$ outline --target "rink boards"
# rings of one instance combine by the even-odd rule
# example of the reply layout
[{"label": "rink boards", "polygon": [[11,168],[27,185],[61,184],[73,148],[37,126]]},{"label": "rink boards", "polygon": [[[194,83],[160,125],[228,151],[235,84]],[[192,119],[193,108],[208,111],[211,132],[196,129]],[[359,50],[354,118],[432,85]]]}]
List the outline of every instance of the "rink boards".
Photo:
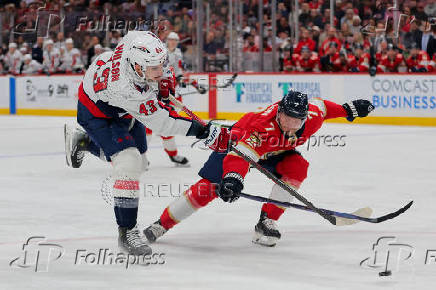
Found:
[{"label": "rink boards", "polygon": [[[182,88],[178,91],[183,95],[184,103],[203,118],[213,119],[213,118],[237,120],[246,112],[260,110],[281,99],[286,92],[291,89],[306,92],[310,98],[318,97],[341,103],[358,98],[368,99],[375,105],[376,109],[369,118],[358,120],[359,123],[432,126],[436,126],[436,74],[380,74],[372,78],[367,74],[340,74],[332,73],[326,74],[250,73],[239,73],[235,80],[226,88],[214,88],[214,84],[221,86],[227,83],[233,74],[190,74],[190,78],[205,86],[210,86],[209,93],[202,95],[197,93],[193,87]],[[0,113],[7,114],[12,114],[72,116],[76,115],[77,95],[77,89],[82,79],[82,75],[57,76],[46,76],[0,77],[0,84],[3,89],[0,92]],[[346,122],[346,120],[335,120],[335,122]]]}]

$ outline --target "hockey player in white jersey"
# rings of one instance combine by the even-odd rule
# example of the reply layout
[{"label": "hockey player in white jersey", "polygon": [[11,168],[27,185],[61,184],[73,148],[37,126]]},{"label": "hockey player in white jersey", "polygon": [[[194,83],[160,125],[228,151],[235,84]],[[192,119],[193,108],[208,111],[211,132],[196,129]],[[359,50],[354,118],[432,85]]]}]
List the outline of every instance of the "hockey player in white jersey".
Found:
[{"label": "hockey player in white jersey", "polygon": [[[177,90],[176,83],[177,78],[181,79],[183,77],[182,60],[182,54],[180,50],[177,46],[179,41],[179,36],[174,32],[170,32],[167,37],[166,41],[168,52],[168,60],[164,68],[164,74],[160,82],[160,91],[163,92],[163,97],[168,97],[168,92],[175,96],[176,96],[179,101],[183,101],[176,93]],[[175,136],[159,136],[161,137],[164,150],[172,162],[177,166],[186,167],[190,166],[189,161],[186,157],[179,155],[175,140]],[[147,142],[150,143],[152,136],[152,130],[148,129],[147,132]]]},{"label": "hockey player in white jersey", "polygon": [[80,51],[76,48],[74,48],[73,41],[71,38],[67,38],[65,42],[65,48],[63,52],[60,60],[61,64],[59,67],[59,70],[68,73],[75,72],[79,72],[83,69],[83,65],[80,55],[81,57]]},{"label": "hockey player in white jersey", "polygon": [[29,54],[25,54],[23,64],[21,68],[21,73],[24,74],[32,74],[41,73],[42,71],[42,64],[41,64],[35,60],[33,60],[31,55]]},{"label": "hockey player in white jersey", "polygon": [[9,44],[9,49],[4,59],[5,64],[8,69],[8,72],[12,74],[19,74],[23,56],[17,48],[17,44],[13,42]]},{"label": "hockey player in white jersey", "polygon": [[50,39],[44,43],[43,60],[43,68],[45,72],[52,73],[56,73],[58,69],[59,65],[60,55],[60,51],[56,48],[54,46],[54,42]]},{"label": "hockey player in white jersey", "polygon": [[139,177],[144,172],[145,164],[144,154],[147,148],[144,125],[161,135],[178,135],[194,136],[200,139],[208,137],[209,129],[196,121],[181,117],[158,101],[157,97],[158,87],[158,82],[163,73],[163,64],[167,57],[167,52],[165,46],[153,33],[146,31],[130,31],[112,52],[105,52],[95,59],[87,71],[78,92],[79,99],[77,121],[87,132],[72,131],[66,128],[66,143],[67,163],[74,167],[79,167],[85,150],[112,162],[113,170],[112,176],[114,180],[113,189],[115,217],[119,228],[119,247],[131,254],[137,255],[150,254],[151,250],[140,236],[136,223],[138,209],[139,187]]}]

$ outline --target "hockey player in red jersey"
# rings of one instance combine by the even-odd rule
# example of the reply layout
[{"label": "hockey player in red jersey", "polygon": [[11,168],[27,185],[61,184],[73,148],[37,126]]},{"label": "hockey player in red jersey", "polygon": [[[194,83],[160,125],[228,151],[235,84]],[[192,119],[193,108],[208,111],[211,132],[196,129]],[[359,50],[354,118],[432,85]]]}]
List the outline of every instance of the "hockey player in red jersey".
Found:
[{"label": "hockey player in red jersey", "polygon": [[[289,91],[281,101],[271,105],[261,112],[257,113],[248,113],[232,126],[229,137],[222,137],[221,145],[226,144],[226,140],[232,140],[234,146],[242,152],[250,157],[290,186],[298,189],[307,176],[307,171],[309,164],[295,148],[310,138],[322,125],[325,119],[345,117],[351,122],[357,117],[365,117],[375,108],[368,100],[357,100],[341,105],[329,101],[316,98],[308,102],[307,95],[299,92]],[[199,172],[200,180],[185,191],[183,195],[172,203],[164,210],[159,219],[144,230],[145,235],[149,241],[153,242],[164,234],[171,228],[207,204],[218,196],[226,202],[234,202],[239,196],[244,187],[244,179],[249,170],[249,164],[242,158],[232,152],[226,153],[213,152]],[[266,202],[262,207],[259,221],[256,225],[253,242],[267,246],[274,246],[281,235],[275,224],[286,209]],[[277,185],[273,185],[270,198],[288,202],[292,199],[290,194]]]}]

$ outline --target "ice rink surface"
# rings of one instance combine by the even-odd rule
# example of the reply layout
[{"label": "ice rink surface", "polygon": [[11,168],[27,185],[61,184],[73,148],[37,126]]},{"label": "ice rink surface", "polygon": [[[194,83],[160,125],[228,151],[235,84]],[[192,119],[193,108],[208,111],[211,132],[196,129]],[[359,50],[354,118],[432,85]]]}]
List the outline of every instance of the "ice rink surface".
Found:
[{"label": "ice rink surface", "polygon": [[[415,203],[410,210],[397,218],[380,224],[361,223],[346,227],[334,227],[315,214],[289,209],[278,223],[283,236],[275,248],[265,248],[251,243],[254,226],[257,222],[261,203],[240,198],[236,203],[229,204],[216,200],[170,231],[152,247],[154,251],[162,254],[159,264],[147,265],[103,264],[96,264],[92,254],[103,248],[117,254],[117,231],[112,208],[103,201],[100,192],[101,181],[110,173],[110,165],[88,155],[81,169],[66,168],[64,154],[63,123],[74,122],[74,118],[1,116],[0,121],[0,289],[300,289],[406,289],[436,289],[436,128],[332,124],[325,124],[317,135],[344,135],[345,147],[329,147],[324,145],[309,148],[302,146],[300,150],[310,163],[309,175],[300,192],[319,207],[348,212],[367,206],[373,207],[375,217],[397,209],[413,199]],[[154,137],[149,150],[150,170],[140,179],[149,192],[142,191],[138,218],[141,229],[158,218],[162,211],[186,186],[198,180],[197,172],[210,153],[206,151],[192,150],[189,146],[193,140],[178,136],[179,151],[190,159],[192,166],[188,168],[174,168],[164,152],[159,138]],[[245,192],[267,196],[272,184],[254,169],[246,177]],[[43,245],[27,247],[28,260],[23,262],[23,244],[32,236],[44,236],[47,242],[58,246]],[[390,249],[389,267],[394,273],[389,277],[378,277],[380,271],[386,249]],[[371,248],[378,238],[393,236],[397,240],[385,238],[380,244],[376,263],[360,263],[364,259],[375,255]],[[36,251],[40,248],[39,267],[36,272],[33,263]],[[172,187],[161,188],[157,197],[157,184],[171,183]],[[78,251],[89,255],[87,260],[77,256]],[[64,252],[63,256],[56,260],[60,246]]]}]

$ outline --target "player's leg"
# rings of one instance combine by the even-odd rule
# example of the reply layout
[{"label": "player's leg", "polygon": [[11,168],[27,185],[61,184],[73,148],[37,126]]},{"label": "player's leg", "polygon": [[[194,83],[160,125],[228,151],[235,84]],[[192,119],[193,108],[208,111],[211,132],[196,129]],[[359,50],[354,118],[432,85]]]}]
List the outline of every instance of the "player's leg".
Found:
[{"label": "player's leg", "polygon": [[71,125],[65,124],[64,129],[65,148],[66,160],[67,166],[74,168],[80,168],[85,157],[88,152],[94,155],[103,160],[106,160],[103,152],[99,146],[89,136],[86,132],[80,128]]},{"label": "player's leg", "polygon": [[141,155],[142,168],[142,172],[143,172],[147,171],[149,166],[149,162],[146,155],[146,152],[148,148],[148,139],[146,135],[146,129],[144,125],[138,121],[134,120],[134,122],[133,126],[129,132],[133,137],[136,145],[136,147]]},{"label": "player's leg", "polygon": [[167,154],[172,162],[177,166],[184,167],[188,167],[190,166],[189,161],[186,157],[179,155],[178,154],[177,146],[175,141],[175,137],[174,136],[170,136],[164,137],[166,136],[161,136],[164,149],[164,150]]},{"label": "player's leg", "polygon": [[119,120],[95,118],[86,118],[82,115],[83,111],[79,111],[78,116],[78,122],[86,131],[89,136],[103,151],[107,159],[112,161],[113,170],[112,175],[113,181],[114,211],[119,230],[119,236],[118,241],[121,248],[131,254],[140,255],[151,253],[151,248],[147,246],[141,238],[140,233],[136,226],[139,196],[139,177],[142,172],[142,164],[140,152],[137,148],[133,137],[129,133],[130,120]]},{"label": "player's leg", "polygon": [[183,195],[174,201],[167,207],[165,209],[158,220],[144,230],[144,234],[150,242],[153,242],[167,232],[171,228],[194,213],[200,208],[204,207],[210,202],[217,197],[216,193],[217,185],[220,183],[223,172],[222,166],[222,162],[226,154],[222,154],[213,152],[200,171],[199,174],[202,179],[200,180],[185,191]]},{"label": "player's leg", "polygon": [[[276,242],[280,239],[281,235],[275,223],[285,211],[285,208],[269,203],[265,203],[262,207],[259,221],[255,227],[255,233],[252,242],[267,246],[275,246]],[[298,152],[294,151],[283,155],[281,161],[277,162],[277,160],[272,159],[269,165],[275,165],[275,173],[286,183],[293,188],[297,190],[306,177],[309,164]],[[270,198],[281,201],[288,202],[292,201],[292,196],[276,184],[274,184],[270,194]]]}]

